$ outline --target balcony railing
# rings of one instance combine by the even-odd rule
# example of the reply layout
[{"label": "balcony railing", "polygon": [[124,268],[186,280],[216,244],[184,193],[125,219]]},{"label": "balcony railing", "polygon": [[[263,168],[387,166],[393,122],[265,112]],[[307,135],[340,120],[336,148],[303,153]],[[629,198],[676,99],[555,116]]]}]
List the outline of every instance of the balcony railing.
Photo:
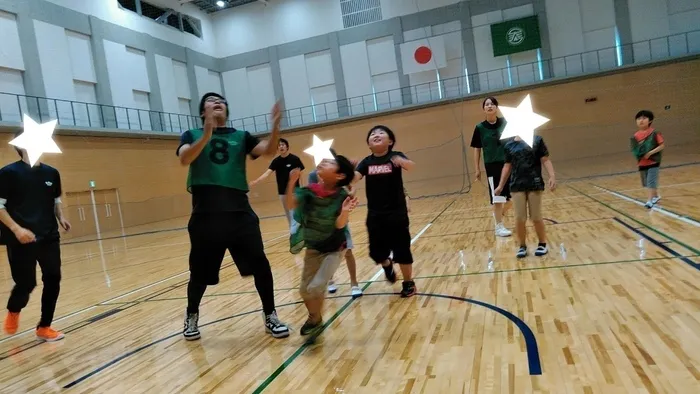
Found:
[{"label": "balcony railing", "polygon": [[[614,69],[625,65],[655,61],[700,53],[700,30],[639,42],[529,63],[421,84],[303,107],[284,110],[283,121],[287,128],[402,107],[411,104],[421,104],[540,82],[555,78],[569,77]],[[201,127],[201,119],[196,116],[106,105],[5,93],[0,93],[0,122],[21,122],[21,114],[26,113],[41,122],[57,118],[59,125],[72,126],[179,133],[190,128]],[[229,121],[229,125],[258,134],[268,132],[271,125],[269,113]]]}]

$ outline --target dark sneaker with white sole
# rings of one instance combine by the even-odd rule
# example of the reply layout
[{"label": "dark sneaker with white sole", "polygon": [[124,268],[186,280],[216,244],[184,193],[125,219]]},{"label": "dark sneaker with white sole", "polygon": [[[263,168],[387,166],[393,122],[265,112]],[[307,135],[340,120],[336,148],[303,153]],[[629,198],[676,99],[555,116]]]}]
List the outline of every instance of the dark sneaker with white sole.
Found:
[{"label": "dark sneaker with white sole", "polygon": [[275,310],[272,313],[266,316],[263,314],[265,325],[266,332],[270,333],[273,337],[278,338],[284,338],[289,336],[289,330],[288,326],[280,321]]}]

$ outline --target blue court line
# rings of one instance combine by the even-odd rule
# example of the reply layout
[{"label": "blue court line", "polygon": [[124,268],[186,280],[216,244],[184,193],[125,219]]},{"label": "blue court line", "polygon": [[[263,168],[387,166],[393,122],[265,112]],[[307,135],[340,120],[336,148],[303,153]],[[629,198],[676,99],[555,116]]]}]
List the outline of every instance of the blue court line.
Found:
[{"label": "blue court line", "polygon": [[646,239],[658,247],[691,266],[696,269],[700,270],[700,264],[694,262],[688,258],[683,256],[668,246],[667,243],[671,241],[666,241],[662,242],[644,233],[638,229],[631,226],[620,219],[616,217],[614,220],[627,228],[632,231]]},{"label": "blue court line", "polygon": [[[456,300],[473,304],[485,307],[502,315],[510,320],[518,327],[522,334],[525,341],[530,375],[542,375],[542,369],[537,342],[534,333],[525,322],[510,312],[491,304],[486,303],[482,301],[442,294],[426,293],[417,293],[416,296],[422,296]],[[114,359],[69,383],[62,388],[66,389],[71,388],[84,381],[130,357],[140,352],[172,338],[182,335],[182,332],[177,332],[132,350]],[[251,311],[243,312],[200,325],[200,327],[205,327],[228,320],[256,313],[260,313],[263,309],[257,309]],[[366,293],[362,297],[373,296],[397,296],[399,293]],[[302,304],[303,300],[279,305],[276,307],[284,307]],[[350,298],[352,295],[338,295],[326,299]],[[305,344],[302,348],[309,346]]]}]

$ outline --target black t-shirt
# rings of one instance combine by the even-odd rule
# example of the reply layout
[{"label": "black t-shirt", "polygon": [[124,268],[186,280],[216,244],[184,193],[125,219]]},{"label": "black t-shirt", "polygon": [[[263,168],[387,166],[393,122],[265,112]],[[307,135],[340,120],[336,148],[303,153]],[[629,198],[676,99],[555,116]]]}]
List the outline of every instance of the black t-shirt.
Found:
[{"label": "black t-shirt", "polygon": [[541,158],[550,156],[548,150],[541,136],[535,136],[532,148],[523,141],[517,141],[513,138],[509,139],[505,144],[504,148],[505,154],[505,162],[512,165],[510,180],[510,192],[542,191],[546,188],[542,174]]},{"label": "black t-shirt", "polygon": [[366,157],[357,165],[357,170],[366,180],[366,192],[368,207],[369,214],[407,214],[407,208],[405,198],[402,176],[402,168],[394,165],[391,159],[394,156],[399,156],[403,158],[408,158],[401,152],[391,151],[383,156],[379,157],[372,155]]},{"label": "black t-shirt", "polygon": [[[191,190],[192,194],[192,199],[193,213],[212,213],[223,212],[252,211],[246,191],[233,188],[215,185],[193,185]],[[244,136],[241,137],[245,145],[242,151],[253,159],[258,158],[250,153],[258,144],[260,140],[246,131],[240,130],[233,128],[217,128],[213,133],[212,138],[221,135],[235,133],[244,133]],[[179,156],[182,145],[196,143],[191,131],[187,130],[181,136],[181,141],[175,153]],[[233,168],[233,166],[241,166],[232,162],[228,169],[232,176],[244,178],[240,183],[248,185],[245,177],[245,168]]]},{"label": "black t-shirt", "polygon": [[[0,169],[0,199],[4,200],[4,204],[8,213],[16,223],[22,227],[31,231],[35,234],[37,241],[54,241],[60,239],[57,220],[55,214],[55,200],[61,196],[62,190],[60,175],[56,169],[48,165],[41,163],[33,167],[23,161],[18,161]],[[19,242],[4,224],[0,224],[0,238],[3,244]]]},{"label": "black t-shirt", "polygon": [[[290,153],[286,157],[278,156],[272,160],[269,169],[275,172],[278,191],[279,196],[286,194],[286,190],[289,179],[289,174],[293,169],[298,168],[303,171],[305,168],[299,157]],[[299,188],[300,184],[298,180],[295,186]]]}]

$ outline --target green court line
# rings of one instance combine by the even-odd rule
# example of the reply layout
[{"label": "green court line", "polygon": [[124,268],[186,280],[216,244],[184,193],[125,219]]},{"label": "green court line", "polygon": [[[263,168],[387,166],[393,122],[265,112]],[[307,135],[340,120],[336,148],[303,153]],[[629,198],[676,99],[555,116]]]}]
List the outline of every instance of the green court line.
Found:
[{"label": "green court line", "polygon": [[[558,265],[552,266],[530,267],[488,271],[481,271],[451,274],[447,274],[420,276],[412,278],[415,280],[423,280],[469,276],[473,276],[507,273],[561,269],[586,267],[632,263],[645,263],[663,260],[670,260],[688,258],[699,258],[700,254],[690,254],[692,255],[655,257],[656,258],[635,259],[617,260],[609,261]],[[100,305],[116,305],[136,303],[178,300],[186,299],[186,297],[173,297],[171,298],[160,298],[135,302],[115,303],[97,304]],[[257,291],[243,291],[241,292],[219,293],[204,296],[210,298],[214,297],[231,296],[246,294],[257,294]],[[365,284],[363,291],[372,283],[384,282],[384,279],[373,281],[360,281],[359,284]],[[293,291],[298,290],[298,286],[293,288],[285,288],[275,289],[275,292]],[[349,282],[347,283],[335,284],[339,287],[351,286]]]},{"label": "green court line", "polygon": [[615,208],[610,205],[587,194],[571,186],[567,186],[571,189],[577,192],[582,195],[587,197],[616,212],[620,214],[651,231],[666,238],[671,241],[691,251],[696,254],[700,254],[700,250],[697,249],[683,242],[678,240],[671,236],[641,221],[622,211]]},{"label": "green court line", "polygon": [[[334,313],[328,321],[324,323],[322,327],[315,333],[289,357],[270,375],[252,392],[256,394],[260,393],[268,387],[276,377],[280,374],[307,348],[312,345],[316,338],[324,332],[326,328],[334,322],[356,299],[350,298],[339,310]],[[427,230],[429,225],[433,223],[458,200],[456,198],[446,205],[444,209],[433,218],[419,234],[416,238],[411,240],[411,244],[413,244],[421,234]],[[362,288],[363,293],[373,282],[368,281]]]}]

